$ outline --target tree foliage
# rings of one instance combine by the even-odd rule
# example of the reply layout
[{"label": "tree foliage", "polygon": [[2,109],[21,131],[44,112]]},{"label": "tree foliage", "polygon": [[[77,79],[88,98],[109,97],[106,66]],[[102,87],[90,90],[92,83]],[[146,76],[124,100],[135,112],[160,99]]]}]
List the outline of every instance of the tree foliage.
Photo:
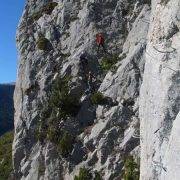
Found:
[{"label": "tree foliage", "polygon": [[13,134],[15,132],[11,131],[13,132],[9,132],[0,137],[0,180],[7,180],[9,176],[12,171],[12,150]]}]

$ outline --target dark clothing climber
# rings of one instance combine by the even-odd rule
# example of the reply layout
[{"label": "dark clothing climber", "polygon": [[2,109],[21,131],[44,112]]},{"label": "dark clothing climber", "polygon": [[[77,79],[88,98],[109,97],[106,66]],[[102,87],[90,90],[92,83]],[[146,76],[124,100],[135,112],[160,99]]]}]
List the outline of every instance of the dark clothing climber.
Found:
[{"label": "dark clothing climber", "polygon": [[95,76],[93,75],[91,71],[89,71],[87,81],[88,89],[87,87],[86,93],[93,93],[95,91],[94,82],[93,81],[95,80]]},{"label": "dark clothing climber", "polygon": [[88,62],[87,57],[85,53],[82,53],[80,56],[80,61],[82,65],[83,66],[87,66],[88,64]]},{"label": "dark clothing climber", "polygon": [[89,66],[87,57],[85,53],[83,52],[80,56],[80,68],[82,72],[85,79],[87,79],[88,74],[89,70]]},{"label": "dark clothing climber", "polygon": [[104,42],[105,41],[102,33],[98,33],[96,36],[96,42],[98,46],[98,51],[97,51],[98,53],[101,46],[106,54],[106,52]]}]

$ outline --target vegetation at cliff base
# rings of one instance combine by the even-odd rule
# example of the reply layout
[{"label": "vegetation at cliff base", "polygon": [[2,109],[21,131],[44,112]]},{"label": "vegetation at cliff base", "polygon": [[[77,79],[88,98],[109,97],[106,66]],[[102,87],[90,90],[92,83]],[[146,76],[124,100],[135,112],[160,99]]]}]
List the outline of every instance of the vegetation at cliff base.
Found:
[{"label": "vegetation at cliff base", "polygon": [[12,171],[12,150],[13,134],[14,132],[12,131],[10,132],[9,132],[0,137],[0,180],[7,180],[9,176]]}]

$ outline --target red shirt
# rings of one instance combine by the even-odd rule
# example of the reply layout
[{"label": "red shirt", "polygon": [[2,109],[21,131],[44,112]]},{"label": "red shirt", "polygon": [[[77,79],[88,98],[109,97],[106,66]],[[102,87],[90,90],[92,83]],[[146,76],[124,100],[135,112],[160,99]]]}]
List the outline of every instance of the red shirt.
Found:
[{"label": "red shirt", "polygon": [[98,45],[103,44],[104,44],[104,38],[102,34],[100,33],[96,35],[96,42]]}]

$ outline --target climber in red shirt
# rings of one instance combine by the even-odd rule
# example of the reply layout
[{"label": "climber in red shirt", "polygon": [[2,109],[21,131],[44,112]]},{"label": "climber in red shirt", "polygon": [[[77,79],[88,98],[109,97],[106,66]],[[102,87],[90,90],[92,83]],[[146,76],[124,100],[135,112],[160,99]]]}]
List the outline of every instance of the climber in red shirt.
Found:
[{"label": "climber in red shirt", "polygon": [[105,41],[102,33],[98,33],[96,36],[96,42],[98,46],[98,51],[96,52],[100,52],[99,51],[100,46],[102,46],[103,49],[106,54],[105,46],[104,45],[104,41]]}]

